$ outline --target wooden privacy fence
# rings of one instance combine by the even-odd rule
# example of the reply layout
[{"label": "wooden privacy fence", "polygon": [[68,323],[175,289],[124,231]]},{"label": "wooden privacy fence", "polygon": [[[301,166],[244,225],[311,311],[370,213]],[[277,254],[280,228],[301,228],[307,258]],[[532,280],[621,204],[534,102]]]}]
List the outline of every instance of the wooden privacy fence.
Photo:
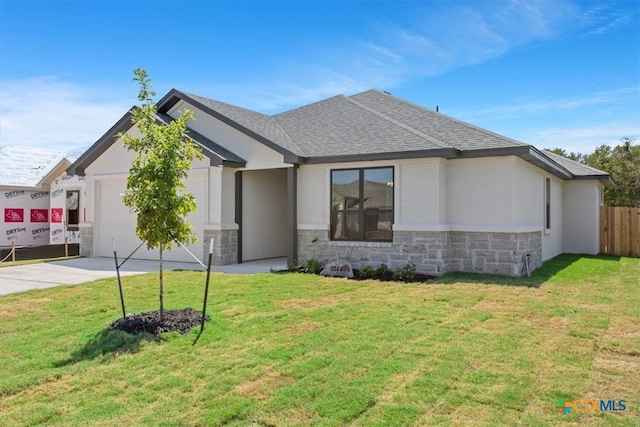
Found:
[{"label": "wooden privacy fence", "polygon": [[640,208],[617,207],[601,206],[600,211],[600,252],[612,255],[634,257],[640,257]]}]

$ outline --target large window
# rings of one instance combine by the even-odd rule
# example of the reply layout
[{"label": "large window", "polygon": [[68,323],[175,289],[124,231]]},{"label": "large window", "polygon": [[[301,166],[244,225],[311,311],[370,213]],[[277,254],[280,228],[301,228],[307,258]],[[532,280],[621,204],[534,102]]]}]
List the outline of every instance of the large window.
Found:
[{"label": "large window", "polygon": [[331,175],[331,240],[340,240],[392,241],[393,207],[393,167],[384,167],[382,168],[371,168],[332,170]]}]

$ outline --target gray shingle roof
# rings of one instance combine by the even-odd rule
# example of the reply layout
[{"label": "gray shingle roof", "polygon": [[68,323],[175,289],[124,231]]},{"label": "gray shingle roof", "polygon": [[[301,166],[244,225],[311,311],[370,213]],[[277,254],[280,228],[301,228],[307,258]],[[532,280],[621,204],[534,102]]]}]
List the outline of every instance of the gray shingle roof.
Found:
[{"label": "gray shingle roof", "polygon": [[[371,90],[347,97],[339,95],[271,116],[192,94],[172,89],[158,104],[158,115],[166,114],[178,101],[182,100],[282,154],[286,163],[326,163],[330,162],[430,157],[457,158],[489,156],[515,155],[564,179],[587,178],[609,179],[609,174],[547,152],[540,151],[531,146],[447,116],[377,90]],[[242,167],[246,162],[232,152],[233,147],[225,147],[191,130],[191,137],[205,148],[213,164],[226,164],[233,167]],[[131,123],[125,116],[73,164],[69,170],[83,172],[113,141],[113,136]]]},{"label": "gray shingle roof", "polygon": [[[299,157],[301,162],[318,160],[372,158],[398,157],[399,152],[410,157],[413,152],[416,156],[469,157],[487,155],[514,154],[549,168],[529,153],[530,149],[538,152],[531,146],[420,106],[377,90],[370,90],[348,97],[339,95],[288,111],[270,116],[191,94],[180,92],[200,104],[223,120],[230,120],[233,125],[259,138],[273,148],[280,149]],[[577,177],[606,177],[607,173],[547,152],[540,152],[561,170],[558,176],[566,176],[566,170]]]},{"label": "gray shingle roof", "polygon": [[351,96],[350,98],[381,113],[436,139],[443,145],[460,150],[486,149],[523,146],[527,145],[522,143],[461,121],[414,104],[377,90],[371,90]]},{"label": "gray shingle roof", "polygon": [[484,149],[523,147],[527,145],[435,112],[376,90],[370,90],[350,97],[339,95],[308,105],[270,116],[192,94],[180,92],[207,109],[264,138],[289,152],[301,157],[316,157],[347,156],[449,149],[461,151]]},{"label": "gray shingle roof", "polygon": [[578,177],[590,177],[602,175],[607,173],[598,169],[592,167],[567,158],[550,152],[545,150],[542,150],[543,153],[554,161],[562,166],[568,170],[573,174]]},{"label": "gray shingle roof", "polygon": [[434,139],[392,121],[341,95],[273,116],[282,128],[294,139],[307,157],[338,156],[360,154],[389,153],[438,149],[445,148]]}]

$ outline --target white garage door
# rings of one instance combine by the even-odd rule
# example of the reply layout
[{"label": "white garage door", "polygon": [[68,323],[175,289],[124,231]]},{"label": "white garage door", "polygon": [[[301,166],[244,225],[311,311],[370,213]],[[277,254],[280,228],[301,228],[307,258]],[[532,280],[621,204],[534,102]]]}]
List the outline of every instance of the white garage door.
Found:
[{"label": "white garage door", "polygon": [[[94,238],[97,239],[98,255],[104,257],[113,257],[112,237],[119,259],[123,259],[130,255],[141,243],[135,234],[136,220],[136,215],[127,208],[122,202],[122,195],[126,189],[126,179],[105,179],[97,182],[96,201],[96,227],[94,231]],[[187,180],[187,190],[195,196],[199,209],[189,215],[189,220],[198,239],[197,243],[187,248],[202,261],[203,260],[202,227],[204,223],[205,198],[204,179],[197,177]],[[163,258],[169,261],[178,261],[195,262],[191,256],[181,247],[176,244],[171,251],[164,251]],[[149,251],[144,244],[131,258],[138,259],[146,259],[157,260],[159,257],[157,249]]]}]

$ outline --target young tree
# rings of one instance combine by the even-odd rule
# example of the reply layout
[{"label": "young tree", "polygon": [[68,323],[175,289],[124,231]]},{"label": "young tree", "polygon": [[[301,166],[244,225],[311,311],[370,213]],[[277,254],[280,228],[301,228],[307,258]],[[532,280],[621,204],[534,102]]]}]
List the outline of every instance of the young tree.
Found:
[{"label": "young tree", "polygon": [[172,248],[174,241],[186,244],[195,242],[196,238],[187,219],[189,213],[196,210],[195,198],[192,194],[183,192],[185,188],[184,180],[192,166],[193,159],[202,159],[202,154],[194,143],[188,137],[187,123],[193,119],[193,114],[188,110],[183,111],[179,118],[167,124],[159,121],[156,115],[157,106],[153,100],[156,94],[151,90],[150,79],[144,69],[135,69],[133,81],[140,85],[138,99],[143,105],[132,110],[132,121],[139,131],[141,136],[133,136],[125,133],[119,134],[126,148],[137,153],[130,170],[123,202],[137,214],[136,227],[136,235],[146,243],[148,249],[159,248],[159,286],[160,320],[163,321],[164,302],[163,297],[163,250]]}]

